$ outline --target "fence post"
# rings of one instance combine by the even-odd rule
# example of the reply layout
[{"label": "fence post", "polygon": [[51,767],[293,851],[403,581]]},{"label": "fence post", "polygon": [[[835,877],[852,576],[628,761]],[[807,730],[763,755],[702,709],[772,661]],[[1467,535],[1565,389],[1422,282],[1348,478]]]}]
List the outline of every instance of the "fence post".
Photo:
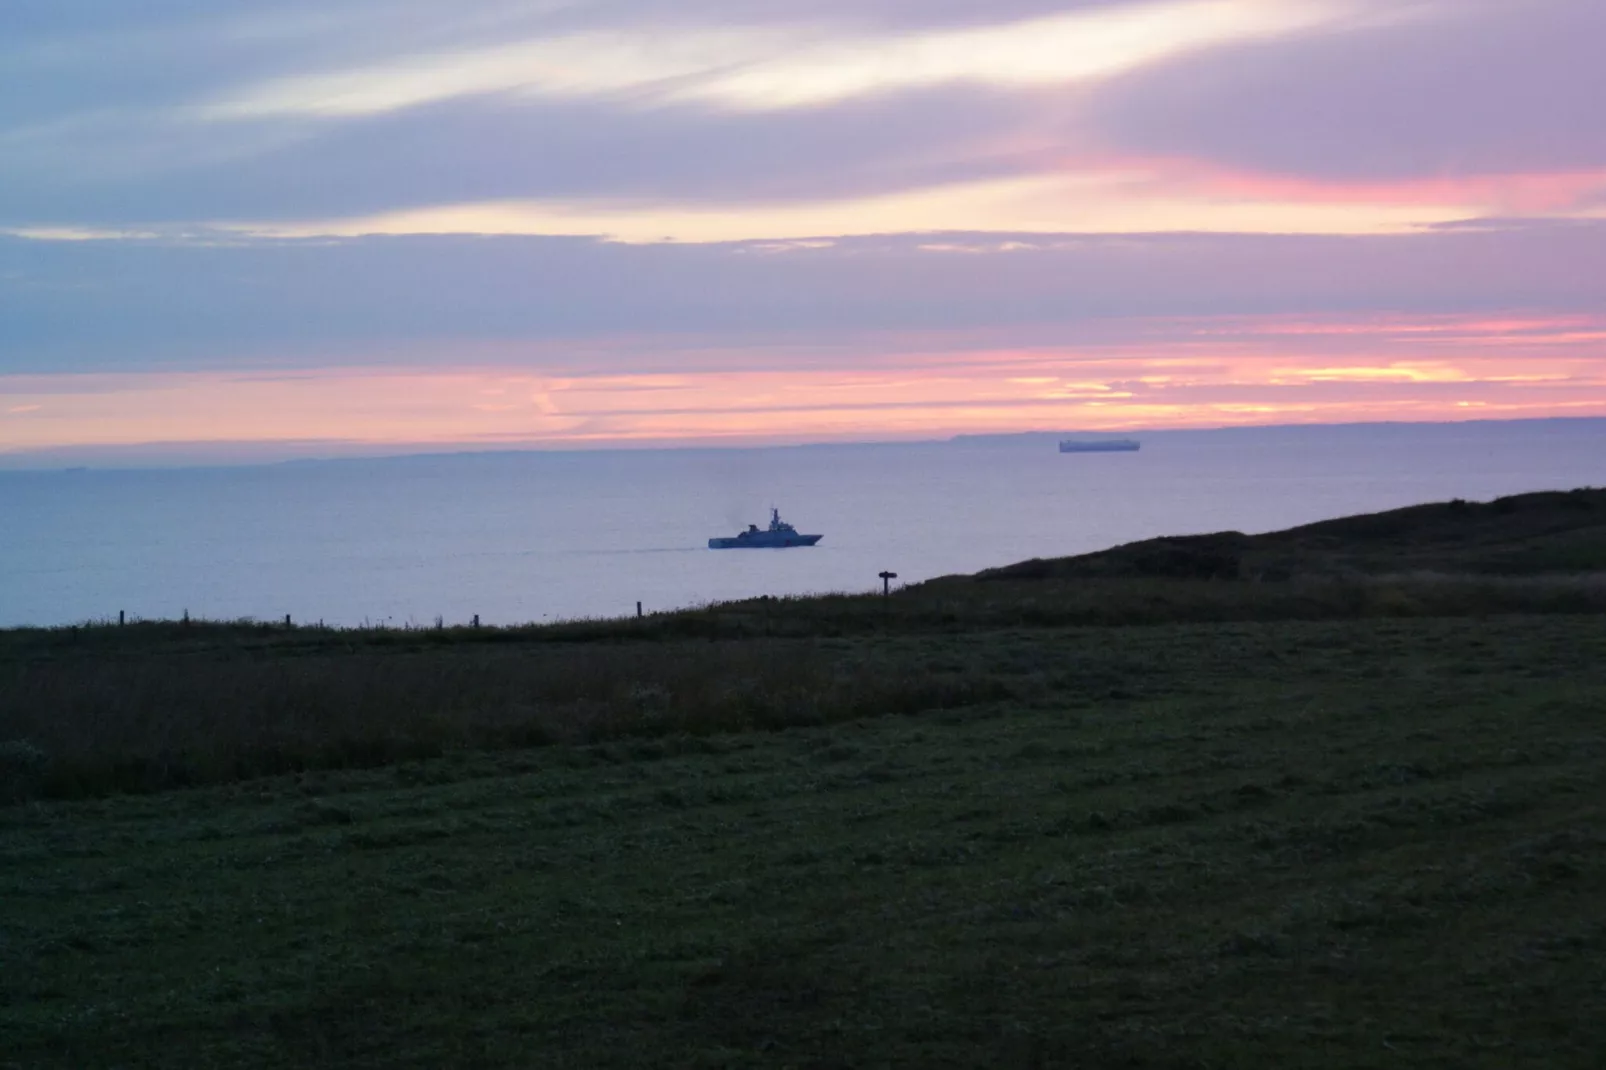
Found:
[{"label": "fence post", "polygon": [[643,606],[641,601],[636,601],[636,615],[638,619],[642,619],[644,615],[643,612]]},{"label": "fence post", "polygon": [[120,609],[118,620],[119,627],[125,626],[126,611]]}]

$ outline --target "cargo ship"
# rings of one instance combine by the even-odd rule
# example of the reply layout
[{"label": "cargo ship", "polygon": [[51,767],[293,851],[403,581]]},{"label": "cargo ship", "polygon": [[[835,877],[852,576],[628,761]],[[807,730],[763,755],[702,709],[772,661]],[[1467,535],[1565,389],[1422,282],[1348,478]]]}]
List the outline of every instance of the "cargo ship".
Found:
[{"label": "cargo ship", "polygon": [[1141,450],[1141,443],[1134,439],[1110,439],[1088,440],[1066,439],[1059,442],[1059,453],[1109,452],[1129,452]]}]

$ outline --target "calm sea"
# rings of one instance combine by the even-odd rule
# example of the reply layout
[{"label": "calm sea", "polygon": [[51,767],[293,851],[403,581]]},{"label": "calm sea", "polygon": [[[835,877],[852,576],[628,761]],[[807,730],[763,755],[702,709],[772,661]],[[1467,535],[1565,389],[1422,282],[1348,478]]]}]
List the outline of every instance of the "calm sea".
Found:
[{"label": "calm sea", "polygon": [[[1146,433],[1140,453],[1060,455],[1052,435],[932,443],[728,450],[503,453],[188,469],[0,472],[0,625],[53,625],[118,615],[282,618],[343,624],[461,622],[477,614],[488,624],[631,614],[638,600],[650,611],[747,596],[872,590],[885,569],[910,582],[1038,557],[1078,553],[1151,536],[1224,530],[1267,531],[1320,519],[1454,497],[1481,499],[1522,491],[1606,485],[1606,420],[1441,425],[1395,425]],[[772,503],[802,531],[826,536],[817,548],[777,551],[709,551],[705,540],[766,520]]]}]

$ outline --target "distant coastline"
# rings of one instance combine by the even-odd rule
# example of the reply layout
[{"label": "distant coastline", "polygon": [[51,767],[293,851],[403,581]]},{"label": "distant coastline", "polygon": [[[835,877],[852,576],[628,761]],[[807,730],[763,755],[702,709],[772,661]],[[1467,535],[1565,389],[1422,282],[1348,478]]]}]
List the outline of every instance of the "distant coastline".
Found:
[{"label": "distant coastline", "polygon": [[1599,428],[1606,431],[1606,416],[1546,417],[1503,420],[1481,419],[1439,421],[1354,421],[1350,422],[1235,425],[1189,428],[1073,429],[991,433],[960,434],[940,441],[962,444],[1005,444],[1026,441],[1054,441],[1068,437],[1128,437],[1247,436],[1261,434],[1371,433],[1381,431],[1424,430],[1445,431],[1468,428]]},{"label": "distant coastline", "polygon": [[789,442],[620,444],[612,445],[512,444],[491,448],[473,442],[454,445],[405,443],[388,446],[332,440],[307,440],[266,443],[217,442],[183,443],[163,442],[26,451],[0,451],[0,474],[123,470],[233,468],[332,463],[405,461],[562,454],[604,454],[665,451],[727,453],[754,451],[890,448],[930,445],[999,446],[1037,441],[1052,442],[1070,436],[1166,438],[1417,432],[1451,433],[1460,429],[1606,430],[1605,416],[1490,419],[1267,424],[1175,428],[1059,429],[957,434],[945,436]]}]

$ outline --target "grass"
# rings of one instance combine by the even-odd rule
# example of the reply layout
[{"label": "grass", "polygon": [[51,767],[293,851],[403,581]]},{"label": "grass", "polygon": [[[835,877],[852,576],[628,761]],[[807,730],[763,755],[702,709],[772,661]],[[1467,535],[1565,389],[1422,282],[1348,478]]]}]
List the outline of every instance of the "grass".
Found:
[{"label": "grass", "polygon": [[552,744],[830,724],[872,715],[949,708],[988,699],[1033,698],[1042,687],[998,672],[986,656],[932,665],[917,652],[924,637],[971,637],[986,651],[989,635],[1021,628],[1086,628],[1093,649],[1129,645],[1126,634],[1101,630],[1112,626],[1545,615],[1606,615],[1606,582],[1594,576],[1486,577],[1426,576],[1308,578],[1281,583],[1143,579],[945,580],[903,590],[892,598],[857,596],[747,601],[634,619],[511,628],[332,629],[246,622],[143,622],[0,632],[0,803],[189,787],[290,772],[373,767],[465,749],[513,749]]},{"label": "grass", "polygon": [[1371,575],[1428,572],[1467,575],[1527,576],[1606,571],[1606,489],[1581,488],[1510,496],[1485,503],[1456,500],[1324,521],[1280,532],[1251,536],[1236,532],[1151,539],[1077,557],[1023,562],[982,573],[984,579],[1106,578],[1123,577],[1263,579],[1284,580],[1294,577]]},{"label": "grass", "polygon": [[763,599],[627,620],[510,628],[332,629],[246,622],[138,622],[0,632],[0,1066],[703,1067],[1598,1067],[1606,1056],[1606,612],[1595,491],[1357,517],[1271,536],[1205,536],[931,582],[882,598]]},{"label": "grass", "polygon": [[[1596,1067],[1606,1047],[1597,1001],[1606,977],[1606,617],[1512,617],[903,632],[819,643],[804,667],[857,663],[996,682],[952,707],[753,732],[665,733],[506,751],[460,750],[379,768],[316,771],[175,792],[0,808],[0,1066],[1013,1066]],[[673,644],[629,648],[676,661]]]},{"label": "grass", "polygon": [[490,632],[480,644],[392,645],[389,635],[260,646],[233,644],[226,628],[216,644],[156,643],[113,652],[68,642],[52,656],[0,661],[0,739],[10,739],[9,799],[65,798],[184,787],[317,769],[367,768],[464,749],[512,749],[553,744],[827,724],[863,716],[951,707],[1005,694],[1003,682],[968,665],[941,672],[890,651],[798,639],[518,644]]}]

